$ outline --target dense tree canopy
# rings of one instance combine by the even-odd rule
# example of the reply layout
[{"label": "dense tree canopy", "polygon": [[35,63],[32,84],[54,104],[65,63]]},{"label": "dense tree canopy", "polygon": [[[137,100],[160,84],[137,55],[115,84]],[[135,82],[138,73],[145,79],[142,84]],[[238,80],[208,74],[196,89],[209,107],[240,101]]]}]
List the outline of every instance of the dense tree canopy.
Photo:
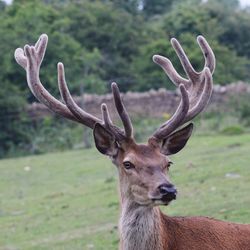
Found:
[{"label": "dense tree canopy", "polygon": [[41,75],[42,82],[53,94],[58,95],[56,65],[59,60],[65,63],[66,75],[72,94],[78,94],[80,85],[84,84],[84,88],[86,92],[104,93],[109,91],[109,83],[116,80],[123,91],[134,90],[144,91],[153,88],[167,87],[172,89],[173,86],[159,67],[152,62],[152,56],[157,53],[170,57],[178,70],[182,71],[180,64],[169,42],[171,37],[178,37],[196,69],[203,67],[203,57],[195,40],[196,36],[201,34],[205,36],[214,50],[217,58],[217,68],[215,74],[215,83],[225,84],[238,80],[250,80],[250,74],[248,69],[250,64],[250,14],[248,9],[241,9],[238,0],[225,0],[221,1],[211,0],[204,1],[198,0],[120,0],[85,0],[81,1],[75,0],[15,0],[10,6],[0,0],[0,98],[0,117],[1,121],[0,144],[0,153],[8,151],[13,143],[17,144],[28,139],[23,132],[27,122],[23,123],[23,111],[26,103],[34,100],[26,86],[25,73],[15,62],[13,57],[14,49],[27,43],[34,43],[41,33],[47,33],[49,37],[49,43],[46,55],[42,66]]}]

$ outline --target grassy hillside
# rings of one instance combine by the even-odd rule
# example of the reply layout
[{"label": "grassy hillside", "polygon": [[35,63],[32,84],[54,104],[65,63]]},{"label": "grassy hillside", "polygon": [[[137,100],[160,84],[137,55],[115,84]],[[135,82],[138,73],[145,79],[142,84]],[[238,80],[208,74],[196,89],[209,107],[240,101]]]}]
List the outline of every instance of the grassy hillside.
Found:
[{"label": "grassy hillside", "polygon": [[[106,158],[98,153],[95,149],[57,153],[0,161],[0,249],[23,249],[27,250],[32,249],[36,250],[47,249],[59,250],[64,249],[70,250],[85,249],[117,249],[118,242],[117,225],[119,210],[116,169]],[[163,210],[170,215],[203,215],[237,222],[250,223],[250,134],[233,136],[197,136],[191,139],[187,147],[177,156],[173,157],[174,164],[171,170],[172,180],[178,188],[179,196],[177,200]]]}]

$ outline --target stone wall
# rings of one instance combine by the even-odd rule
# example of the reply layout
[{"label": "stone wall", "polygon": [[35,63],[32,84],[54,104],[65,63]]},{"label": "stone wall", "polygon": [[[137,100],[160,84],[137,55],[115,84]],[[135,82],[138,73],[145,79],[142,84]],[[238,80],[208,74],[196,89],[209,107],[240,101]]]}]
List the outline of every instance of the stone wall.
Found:
[{"label": "stone wall", "polygon": [[[179,93],[175,91],[169,91],[165,89],[160,89],[156,91],[154,90],[142,93],[130,92],[121,95],[128,111],[131,116],[150,117],[161,117],[164,113],[171,114],[175,111],[180,99]],[[233,97],[238,96],[241,94],[250,93],[250,85],[242,82],[234,83],[225,86],[215,85],[210,103],[207,108],[209,112],[211,110],[215,111],[221,109],[226,111],[230,110],[230,101]],[[113,99],[111,94],[101,95],[92,95],[86,94],[83,96],[84,104],[84,109],[94,115],[99,117],[101,116],[100,107],[102,103],[106,103],[114,119],[117,119],[117,114],[113,104]],[[37,103],[33,103],[27,107],[28,114],[35,119],[43,117],[52,114],[44,105]],[[81,97],[75,97],[76,102],[79,104],[81,103]]]}]

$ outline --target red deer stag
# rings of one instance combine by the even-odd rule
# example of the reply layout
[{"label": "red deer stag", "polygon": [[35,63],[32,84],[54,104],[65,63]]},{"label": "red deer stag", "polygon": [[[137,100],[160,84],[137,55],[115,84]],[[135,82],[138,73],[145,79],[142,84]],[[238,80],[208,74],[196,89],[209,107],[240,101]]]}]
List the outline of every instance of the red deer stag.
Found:
[{"label": "red deer stag", "polygon": [[16,61],[26,70],[28,86],[36,98],[54,112],[67,118],[92,128],[96,147],[101,153],[107,155],[117,167],[119,175],[119,185],[121,208],[121,213],[119,226],[120,236],[120,250],[217,250],[222,249],[227,250],[250,249],[250,225],[236,224],[203,217],[169,217],[161,212],[158,205],[167,205],[176,198],[177,192],[175,187],[170,181],[168,173],[171,162],[168,156],[178,152],[184,147],[192,133],[193,123],[186,124],[204,109],[210,98],[212,91],[212,76],[215,66],[215,58],[212,50],[204,38],[200,35],[197,40],[205,59],[204,69],[199,73],[194,70],[180,44],[175,38],[171,40],[173,46],[187,75],[187,80],[177,73],[169,59],[158,55],[153,56],[153,61],[160,65],[168,76],[180,90],[181,100],[177,109],[171,118],[160,126],[148,140],[147,144],[137,144],[133,137],[133,129],[130,119],[122,101],[116,83],[112,83],[112,90],[115,105],[122,122],[124,129],[115,126],[111,120],[106,104],[101,104],[102,119],[97,118],[80,108],[73,99],[66,84],[63,64],[58,62],[58,82],[62,101],[55,99],[42,85],[39,78],[39,71],[46,49],[48,38],[44,33],[34,46],[25,45],[24,49],[18,48],[15,52]]}]

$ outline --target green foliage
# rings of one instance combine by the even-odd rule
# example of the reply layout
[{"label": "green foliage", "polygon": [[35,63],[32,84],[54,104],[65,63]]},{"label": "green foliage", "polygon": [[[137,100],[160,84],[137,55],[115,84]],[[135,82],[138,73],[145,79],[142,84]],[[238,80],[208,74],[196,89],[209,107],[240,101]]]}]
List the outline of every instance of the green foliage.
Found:
[{"label": "green foliage", "polygon": [[162,119],[157,118],[153,119],[149,119],[146,117],[138,117],[135,119],[133,119],[134,134],[136,141],[141,142],[145,141],[145,139],[152,135],[155,130],[159,127],[159,124],[161,124],[167,119],[162,118]]},{"label": "green foliage", "polygon": [[[28,90],[24,82],[24,72],[14,63],[12,51],[17,47],[28,42],[35,42],[40,34],[45,32],[51,37],[41,73],[42,80],[46,83],[46,87],[53,93],[57,93],[56,80],[56,61],[63,61],[66,67],[67,78],[70,83],[71,91],[76,95],[79,90],[79,84],[85,83],[85,92],[93,92],[97,89],[100,94],[107,91],[106,83],[115,80],[119,82],[123,91],[130,89],[145,90],[151,88],[158,88],[169,84],[164,75],[151,61],[152,54],[159,53],[170,57],[179,71],[181,68],[168,41],[172,35],[180,39],[193,63],[197,68],[201,68],[203,64],[200,51],[194,40],[195,36],[202,34],[207,38],[216,53],[217,61],[217,70],[215,76],[215,81],[222,84],[239,79],[247,81],[250,77],[247,68],[249,64],[248,54],[250,41],[247,36],[249,28],[250,16],[247,11],[238,9],[238,0],[218,2],[211,0],[204,4],[200,0],[178,1],[166,1],[156,0],[140,2],[136,0],[124,1],[109,0],[103,1],[62,1],[58,0],[42,1],[16,1],[10,6],[6,7],[0,21],[0,69],[2,73],[0,77],[24,90]],[[147,21],[149,16],[157,14],[158,18],[153,21]],[[133,6],[134,11],[128,10],[128,6]],[[30,94],[28,100],[33,100]],[[33,31],[27,33],[27,29]]]},{"label": "green foliage", "polygon": [[242,134],[244,133],[244,129],[240,126],[227,126],[229,127],[225,127],[221,132],[222,134],[229,135],[237,135]]},{"label": "green foliage", "polygon": [[233,96],[229,104],[230,106],[231,104],[234,108],[234,115],[239,118],[240,122],[242,123],[246,126],[250,127],[250,104],[249,99],[250,101],[250,94],[248,93],[244,93],[246,94],[237,95]]},{"label": "green foliage", "polygon": [[211,5],[218,5],[224,8],[227,8],[227,10],[232,10],[230,11],[234,10],[233,11],[238,8],[239,8],[240,4],[240,1],[238,0],[219,0],[221,1],[213,0],[208,0],[208,4]]},{"label": "green foliage", "polygon": [[39,154],[48,152],[52,152],[56,150],[61,150],[72,149],[76,145],[81,143],[82,136],[81,135],[83,130],[82,126],[76,124],[65,120],[63,118],[57,117],[55,118],[47,117],[41,121],[35,123],[35,127],[31,128],[30,135],[32,139],[29,144],[25,145],[28,151],[33,154]]},{"label": "green foliage", "polygon": [[250,73],[248,69],[249,69],[250,62],[249,58],[241,56],[238,56],[236,52],[223,45],[221,45],[217,42],[212,42],[211,45],[213,49],[216,56],[216,70],[214,76],[214,82],[223,85],[225,85],[232,82],[238,81],[239,79],[247,81],[250,79]]},{"label": "green foliage", "polygon": [[[24,118],[20,119],[16,119],[16,114],[14,118],[17,121],[13,123],[13,120],[6,124],[8,134],[12,138],[0,138],[0,141],[7,142],[12,141],[13,143],[7,146],[9,148],[0,148],[0,156],[9,157],[31,154],[42,154],[50,152],[67,150],[77,148],[84,148],[86,147],[83,135],[85,133],[85,140],[89,141],[91,147],[92,135],[89,131],[89,129],[79,124],[73,123],[72,121],[68,121],[63,118],[59,117],[53,117],[53,118],[49,116],[39,120],[30,121]],[[14,119],[10,115],[10,119]],[[7,151],[7,154],[2,154]]]},{"label": "green foliage", "polygon": [[[185,3],[179,5],[163,18],[162,29],[166,30],[168,35],[171,37],[177,37],[181,41],[189,56],[193,59],[192,63],[200,69],[203,65],[203,61],[197,62],[201,57],[200,49],[194,42],[194,37],[195,37],[201,34],[208,40],[215,54],[217,61],[217,65],[214,79],[216,83],[225,84],[241,79],[242,80],[246,80],[250,79],[250,76],[248,68],[250,63],[250,59],[247,54],[240,53],[240,50],[232,50],[230,46],[234,46],[230,41],[238,38],[231,39],[231,37],[226,38],[227,43],[222,42],[229,32],[234,37],[233,33],[235,29],[243,36],[246,31],[243,30],[241,26],[241,22],[236,22],[238,26],[233,29],[230,28],[229,21],[229,15],[225,10],[222,3],[217,5],[209,2],[206,4],[199,4],[197,8],[193,8],[193,5]],[[239,13],[231,9],[232,15],[235,19],[239,14]],[[244,46],[248,46],[249,42],[245,39]],[[246,51],[250,51],[250,49],[245,48]],[[245,16],[244,11],[242,16]],[[248,13],[248,18],[250,18]]]},{"label": "green foliage", "polygon": [[144,0],[142,1],[143,7],[143,11],[145,15],[146,16],[151,17],[149,16],[157,15],[165,13],[165,12],[170,10],[172,5],[174,1],[175,0]]},{"label": "green foliage", "polygon": [[131,73],[130,64],[134,57],[138,52],[139,47],[143,38],[141,26],[143,25],[142,20],[139,16],[133,16],[122,8],[115,9],[113,5],[109,4],[105,5],[99,2],[79,2],[79,3],[72,5],[66,7],[62,10],[65,16],[69,16],[71,17],[67,25],[63,25],[66,32],[76,39],[81,44],[83,44],[90,50],[98,48],[102,55],[101,65],[102,73],[102,79],[109,81],[117,80],[124,91],[133,83],[133,76]]},{"label": "green foliage", "polygon": [[5,9],[6,5],[6,3],[5,2],[1,0],[0,3],[0,12],[1,12]]},{"label": "green foliage", "polygon": [[[86,51],[70,34],[65,34],[61,28],[67,21],[67,19],[61,18],[61,14],[57,9],[53,9],[50,5],[45,5],[38,1],[32,1],[25,3],[25,9],[22,3],[18,2],[8,8],[0,23],[0,52],[8,51],[8,53],[0,53],[0,69],[3,73],[0,77],[7,80],[15,79],[15,84],[22,89],[27,89],[26,84],[21,84],[24,80],[25,72],[14,63],[13,53],[15,48],[28,42],[35,43],[41,33],[47,33],[49,36],[49,42],[47,51],[43,65],[44,70],[41,71],[41,80],[46,83],[46,87],[53,93],[58,93],[56,81],[57,83],[56,65],[58,61],[63,61],[65,65],[67,78],[71,85],[74,93],[78,88],[80,79],[83,77],[84,67],[88,64],[89,71],[93,76],[96,72],[98,67],[97,66],[100,60],[101,56],[98,50],[96,49]],[[95,79],[100,83],[100,79],[96,73],[97,76]],[[11,29],[12,32],[6,33],[6,29]],[[32,32],[27,32],[27,29],[32,30]],[[84,60],[84,58],[89,59],[89,61]],[[74,62],[74,66],[72,68],[72,62]]]},{"label": "green foliage", "polygon": [[228,47],[234,50],[241,56],[246,56],[250,59],[250,35],[248,31],[249,31],[250,27],[250,12],[248,11],[238,11],[236,12],[235,12],[231,15],[227,15],[224,22],[224,27],[225,25],[224,31],[219,37],[219,42],[223,43],[224,44]]},{"label": "green foliage", "polygon": [[143,91],[148,90],[152,88],[157,89],[163,87],[168,87],[173,89],[173,84],[171,84],[162,70],[158,65],[154,64],[152,60],[152,56],[156,54],[166,55],[166,54],[174,59],[175,55],[170,43],[166,39],[162,38],[163,39],[158,39],[151,41],[146,45],[141,48],[138,57],[134,60],[133,64],[137,81],[137,84],[133,86],[132,90],[136,90]]},{"label": "green foliage", "polygon": [[140,4],[140,0],[106,0],[106,2],[110,2],[113,3],[113,4],[115,8],[119,8],[123,9],[128,12],[134,15],[138,13],[139,9],[138,9]]},{"label": "green foliage", "polygon": [[[195,41],[195,37],[201,34],[206,37],[214,51],[217,59],[217,67],[214,75],[215,83],[225,84],[238,80],[250,81],[250,74],[248,69],[250,64],[250,12],[246,9],[240,9],[238,0],[222,1],[210,0],[206,2],[199,0],[169,0],[165,1],[161,0],[121,0],[85,1],[71,0],[26,0],[15,0],[10,6],[0,0],[0,56],[1,112],[8,107],[8,112],[15,115],[15,120],[7,121],[7,116],[2,118],[0,137],[4,143],[1,149],[3,156],[10,148],[14,152],[16,147],[20,148],[20,145],[29,143],[30,137],[25,131],[31,131],[37,129],[29,118],[25,116],[24,104],[36,100],[27,88],[24,70],[15,63],[13,56],[14,49],[27,43],[35,43],[41,33],[49,34],[49,43],[40,74],[45,87],[54,95],[58,96],[56,65],[59,60],[65,64],[66,76],[72,95],[79,95],[80,88],[85,92],[102,94],[109,91],[110,82],[117,81],[122,91],[134,90],[141,91],[163,87],[170,89],[175,87],[169,80],[160,68],[152,62],[152,55],[157,54],[165,55],[170,58],[178,72],[184,73],[177,57],[169,41],[172,36],[179,39],[196,70],[202,69],[204,61],[201,52]],[[10,105],[9,96],[11,92],[13,96],[13,105]],[[11,136],[8,128],[12,128]]]},{"label": "green foliage", "polygon": [[6,152],[11,151],[15,145],[19,145],[22,143],[28,143],[28,135],[26,125],[25,115],[23,113],[25,104],[25,100],[22,96],[24,95],[18,88],[14,86],[4,85],[0,90],[0,158],[6,156]]}]

